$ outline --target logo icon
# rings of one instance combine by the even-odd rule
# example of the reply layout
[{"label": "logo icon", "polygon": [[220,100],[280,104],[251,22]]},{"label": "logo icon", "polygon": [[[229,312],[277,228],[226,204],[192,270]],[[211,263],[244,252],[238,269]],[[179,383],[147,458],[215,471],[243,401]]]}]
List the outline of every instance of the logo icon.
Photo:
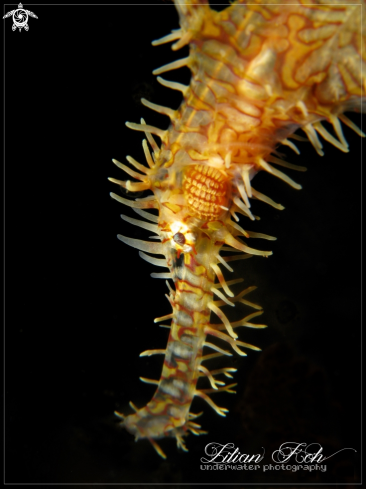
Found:
[{"label": "logo icon", "polygon": [[23,4],[19,3],[18,8],[15,10],[10,11],[3,16],[3,19],[7,18],[11,16],[13,17],[13,23],[12,30],[15,31],[18,27],[20,32],[23,27],[27,32],[29,29],[28,22],[28,18],[29,16],[37,19],[39,18],[32,12],[23,8]]}]

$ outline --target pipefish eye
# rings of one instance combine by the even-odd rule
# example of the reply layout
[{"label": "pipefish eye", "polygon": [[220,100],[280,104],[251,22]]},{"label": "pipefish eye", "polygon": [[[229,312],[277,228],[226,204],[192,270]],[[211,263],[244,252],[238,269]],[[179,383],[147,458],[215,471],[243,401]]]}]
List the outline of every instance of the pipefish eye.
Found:
[{"label": "pipefish eye", "polygon": [[185,238],[184,233],[183,235],[180,231],[173,236],[173,240],[178,244],[182,246],[183,245],[184,245],[186,241]]},{"label": "pipefish eye", "polygon": [[163,168],[159,170],[155,177],[157,181],[163,181],[167,178],[169,174],[167,169]]}]

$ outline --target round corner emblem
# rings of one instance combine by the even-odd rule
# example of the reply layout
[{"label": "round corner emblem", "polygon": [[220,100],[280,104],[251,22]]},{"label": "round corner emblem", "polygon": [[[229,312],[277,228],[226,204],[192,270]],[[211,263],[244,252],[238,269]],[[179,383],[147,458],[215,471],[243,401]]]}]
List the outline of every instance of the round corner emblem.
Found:
[{"label": "round corner emblem", "polygon": [[3,17],[3,19],[7,18],[12,16],[13,20],[12,30],[14,31],[18,28],[20,32],[23,27],[25,31],[29,30],[28,22],[28,18],[31,17],[38,19],[38,17],[32,12],[23,8],[23,4],[19,3],[18,8],[14,10],[7,12]]}]

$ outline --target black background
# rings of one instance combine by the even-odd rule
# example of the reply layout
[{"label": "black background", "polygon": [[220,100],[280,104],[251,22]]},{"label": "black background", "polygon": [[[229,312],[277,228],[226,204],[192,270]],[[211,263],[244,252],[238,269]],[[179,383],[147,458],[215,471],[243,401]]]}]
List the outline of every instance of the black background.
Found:
[{"label": "black background", "polygon": [[[154,317],[170,313],[165,282],[148,276],[156,268],[140,259],[137,252],[115,239],[118,233],[146,240],[150,234],[119,219],[120,212],[136,217],[133,212],[109,198],[109,191],[119,192],[107,177],[126,178],[111,162],[112,157],[124,162],[128,153],[143,163],[142,134],[126,129],[124,121],[139,122],[140,117],[164,129],[169,121],[139,104],[140,97],[175,108],[180,104],[180,94],[159,86],[151,72],[155,68],[187,54],[187,48],[172,54],[169,45],[152,48],[151,43],[179,26],[174,6],[164,1],[154,5],[25,6],[39,17],[29,19],[29,31],[11,31],[12,19],[3,20],[5,58],[5,482],[40,483],[279,483],[360,482],[360,223],[361,139],[345,127],[344,131],[351,150],[346,155],[324,142],[325,156],[321,159],[309,143],[299,143],[300,157],[283,147],[289,161],[309,167],[307,173],[286,172],[304,188],[298,192],[272,176],[260,173],[253,182],[254,187],[287,207],[281,212],[254,200],[253,212],[262,218],[256,223],[241,221],[245,228],[277,236],[277,242],[251,240],[249,246],[274,250],[274,256],[235,262],[235,277],[245,277],[244,286],[259,286],[248,299],[263,305],[265,314],[256,321],[269,324],[268,330],[241,330],[241,338],[262,347],[263,353],[249,352],[247,359],[234,356],[224,364],[236,366],[237,395],[217,394],[216,403],[231,409],[226,418],[220,418],[202,400],[194,400],[193,412],[205,410],[200,422],[209,435],[187,438],[188,453],[178,452],[172,439],[160,443],[169,458],[162,460],[146,440],[134,443],[132,436],[117,426],[113,410],[130,413],[130,399],[140,408],[151,398],[155,387],[141,384],[138,376],[159,378],[161,357],[138,358],[144,349],[164,348],[168,332],[152,322]],[[261,465],[271,463],[271,453],[287,440],[322,444],[325,456],[347,447],[353,447],[327,460],[327,472],[210,472],[200,470],[200,459],[208,442],[233,443],[244,454],[266,453]],[[184,69],[166,74],[163,78],[189,83],[189,71]],[[239,305],[236,320],[251,312]],[[359,125],[361,115],[349,115]]]}]

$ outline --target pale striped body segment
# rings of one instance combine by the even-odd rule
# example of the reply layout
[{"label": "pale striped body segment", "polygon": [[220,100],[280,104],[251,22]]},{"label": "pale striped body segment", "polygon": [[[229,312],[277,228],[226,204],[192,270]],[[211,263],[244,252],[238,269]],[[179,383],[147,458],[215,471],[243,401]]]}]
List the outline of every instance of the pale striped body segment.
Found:
[{"label": "pale striped body segment", "polygon": [[[259,349],[237,339],[236,327],[262,328],[266,325],[252,323],[251,319],[263,313],[261,307],[243,298],[256,287],[248,287],[235,297],[230,287],[240,280],[226,282],[222,270],[232,271],[230,262],[253,255],[268,257],[272,251],[257,250],[246,243],[247,238],[276,239],[268,235],[252,232],[238,224],[239,213],[253,221],[259,218],[251,212],[250,198],[258,199],[282,211],[284,207],[252,187],[252,178],[262,169],[298,189],[302,187],[273,165],[301,171],[306,169],[284,161],[276,149],[281,143],[299,152],[292,139],[304,139],[293,133],[301,127],[319,155],[323,154],[320,136],[344,152],[349,150],[341,128],[340,120],[363,136],[362,132],[342,113],[347,110],[360,110],[365,81],[361,46],[365,39],[366,28],[362,25],[360,12],[364,5],[335,2],[328,6],[324,0],[300,1],[272,1],[264,5],[258,0],[248,5],[239,1],[221,12],[214,12],[205,1],[194,0],[189,2],[176,2],[181,28],[153,44],[175,41],[174,51],[189,43],[189,57],[168,64],[154,71],[156,75],[185,66],[192,70],[192,79],[189,87],[157,77],[162,85],[183,92],[183,102],[177,110],[163,107],[142,99],[144,105],[171,118],[171,124],[166,131],[145,124],[127,123],[128,127],[145,133],[152,150],[151,154],[147,142],[142,143],[148,167],[127,156],[128,161],[137,171],[114,160],[115,164],[137,181],[109,179],[131,192],[150,190],[153,195],[134,201],[110,194],[118,201],[133,208],[145,221],[122,216],[125,220],[156,234],[158,241],[142,241],[119,236],[124,243],[139,249],[141,258],[170,271],[151,274],[156,278],[172,279],[176,288],[167,295],[173,312],[155,321],[171,319],[170,336],[165,350],[148,350],[141,355],[165,354],[160,380],[141,379],[158,386],[151,401],[144,407],[127,416],[119,414],[123,426],[138,439],[147,437],[161,456],[165,455],[154,439],[175,437],[179,447],[185,449],[182,437],[189,432],[200,434],[203,430],[192,420],[197,416],[189,411],[195,395],[201,397],[223,417],[227,410],[217,406],[208,395],[220,391],[232,392],[233,384],[226,385],[220,375],[231,378],[232,367],[210,371],[205,362],[216,356],[232,355],[206,338],[215,337],[225,341],[237,354],[246,355],[240,348]],[[252,309],[243,320],[231,323],[221,309],[239,302]],[[210,387],[203,390],[196,385],[200,377],[205,377]],[[219,255],[228,247],[243,254],[233,256]],[[332,135],[321,123],[323,119],[335,129]],[[158,209],[158,217],[142,209]],[[203,353],[203,347],[214,349],[214,354]],[[152,133],[161,139],[161,147],[154,141]],[[221,324],[212,323],[212,316],[220,318]],[[153,257],[144,253],[164,255],[165,259]]]},{"label": "pale striped body segment", "polygon": [[[137,438],[148,438],[161,456],[165,456],[153,438],[176,437],[178,446],[185,449],[182,437],[188,431],[198,434],[203,433],[200,426],[192,421],[196,416],[190,412],[193,396],[198,396],[207,401],[218,414],[225,416],[226,409],[219,407],[206,395],[219,391],[234,392],[230,389],[236,384],[227,385],[213,376],[222,374],[231,378],[230,372],[234,368],[224,368],[212,373],[201,363],[206,360],[231,353],[206,340],[207,335],[225,340],[239,355],[247,355],[238,346],[258,350],[255,346],[235,340],[237,336],[233,329],[240,326],[261,327],[266,326],[249,323],[250,319],[262,313],[261,309],[232,325],[219,308],[226,304],[232,306],[238,301],[247,302],[242,298],[256,287],[249,287],[234,298],[217,263],[222,263],[232,270],[227,263],[235,259],[245,258],[245,256],[220,257],[219,252],[225,238],[240,246],[244,246],[228,232],[228,227],[217,221],[210,221],[207,225],[195,217],[181,217],[182,221],[175,220],[170,226],[161,217],[165,215],[171,216],[172,210],[179,212],[177,204],[166,201],[160,213],[158,227],[152,228],[150,224],[148,229],[157,232],[162,242],[151,247],[147,243],[119,236],[121,240],[141,250],[165,255],[166,260],[157,260],[144,253],[140,253],[143,258],[152,263],[169,268],[169,274],[152,274],[157,278],[173,278],[175,291],[171,289],[168,298],[172,308],[172,313],[156,320],[172,319],[168,344],[165,350],[148,350],[140,356],[149,356],[155,354],[165,354],[161,377],[159,381],[141,378],[145,382],[158,384],[157,389],[151,401],[143,408],[139,410],[132,405],[136,413],[126,417],[122,425]],[[200,376],[208,377],[211,389],[197,389],[196,384]],[[209,319],[212,311],[224,322],[221,324],[211,324]],[[202,357],[202,351],[205,346],[218,352]],[[125,219],[134,224],[143,222],[121,216]],[[230,301],[221,291],[221,287],[229,295]],[[271,252],[252,251],[256,253],[266,255]],[[249,307],[262,308],[248,302]],[[219,277],[219,283],[215,284],[215,276]],[[237,230],[233,227],[232,231],[235,235]],[[221,330],[227,330],[227,335]],[[241,281],[236,279],[233,283]]]},{"label": "pale striped body segment", "polygon": [[175,292],[171,292],[169,299],[173,308],[173,317],[160,380],[153,398],[148,405],[133,415],[127,417],[124,423],[126,429],[138,438],[143,437],[151,438],[165,436],[176,436],[180,446],[184,447],[181,437],[187,429],[200,433],[199,426],[192,422],[193,415],[188,416],[193,398],[196,393],[196,386],[200,371],[200,366],[205,338],[204,328],[209,323],[210,311],[208,304],[212,301],[213,295],[211,291],[214,281],[214,273],[198,263],[196,257],[189,254],[182,255],[184,263],[180,266],[176,265],[177,260],[176,253],[172,253],[172,263],[171,272],[174,278]]}]

